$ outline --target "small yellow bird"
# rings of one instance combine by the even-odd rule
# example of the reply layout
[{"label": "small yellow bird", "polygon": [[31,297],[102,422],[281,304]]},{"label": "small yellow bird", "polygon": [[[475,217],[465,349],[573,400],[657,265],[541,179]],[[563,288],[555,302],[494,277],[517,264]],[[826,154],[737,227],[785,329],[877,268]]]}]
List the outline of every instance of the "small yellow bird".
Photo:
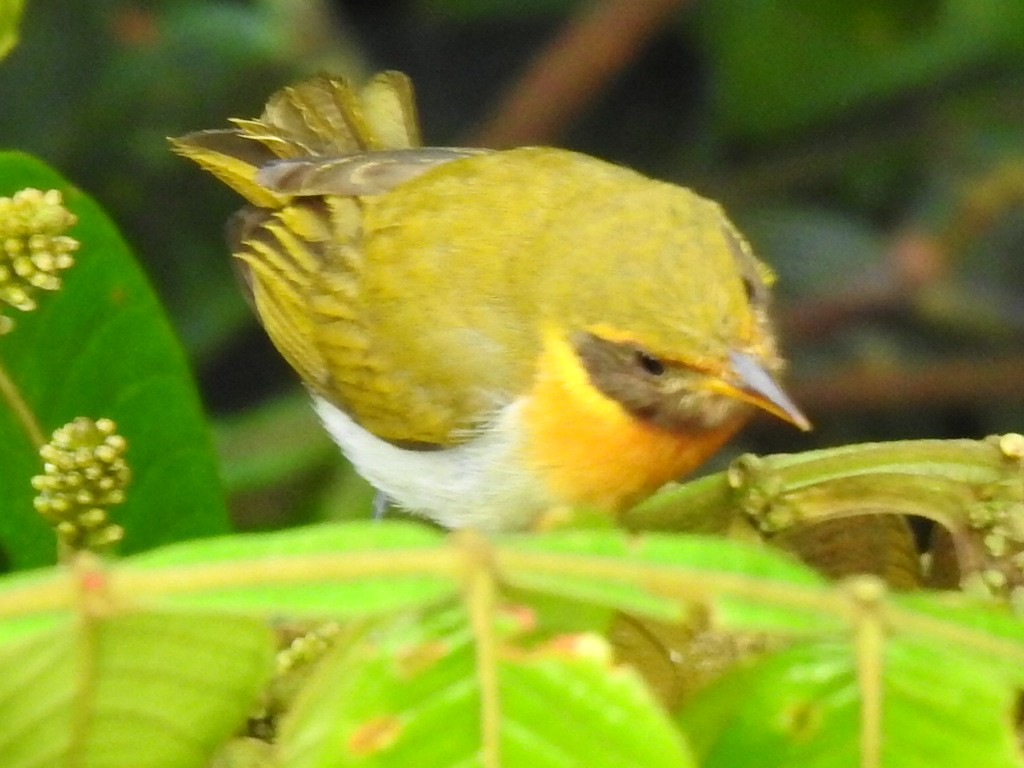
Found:
[{"label": "small yellow bird", "polygon": [[615,513],[703,463],[759,407],[806,430],[809,423],[774,380],[782,366],[767,313],[769,273],[717,205],[690,191],[581,154],[536,146],[502,151],[421,147],[411,84],[401,73],[385,72],[359,91],[344,81],[320,76],[273,94],[260,119],[234,120],[230,129],[197,132],[171,141],[175,148],[242,194],[250,204],[229,223],[229,237],[256,310],[270,337],[310,390],[325,427],[360,473],[392,502],[450,528],[521,529],[560,505],[590,505]]}]

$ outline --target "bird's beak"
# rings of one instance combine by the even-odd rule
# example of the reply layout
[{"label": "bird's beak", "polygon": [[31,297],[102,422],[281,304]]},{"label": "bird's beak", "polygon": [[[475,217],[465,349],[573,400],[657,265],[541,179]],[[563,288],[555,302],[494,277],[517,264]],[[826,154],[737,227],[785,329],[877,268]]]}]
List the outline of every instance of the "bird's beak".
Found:
[{"label": "bird's beak", "polygon": [[730,351],[729,357],[735,378],[732,382],[714,381],[715,389],[723,393],[754,405],[792,424],[802,430],[806,431],[811,429],[810,422],[760,362],[753,356],[745,353]]}]

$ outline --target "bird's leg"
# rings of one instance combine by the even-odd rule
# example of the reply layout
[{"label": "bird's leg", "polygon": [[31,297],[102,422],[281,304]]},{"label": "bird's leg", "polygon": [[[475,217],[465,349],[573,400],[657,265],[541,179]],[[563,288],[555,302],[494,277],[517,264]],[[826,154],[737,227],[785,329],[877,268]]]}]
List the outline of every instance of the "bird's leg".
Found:
[{"label": "bird's leg", "polygon": [[390,499],[383,491],[377,490],[374,496],[372,508],[374,520],[381,520],[385,517],[387,510],[391,503]]}]

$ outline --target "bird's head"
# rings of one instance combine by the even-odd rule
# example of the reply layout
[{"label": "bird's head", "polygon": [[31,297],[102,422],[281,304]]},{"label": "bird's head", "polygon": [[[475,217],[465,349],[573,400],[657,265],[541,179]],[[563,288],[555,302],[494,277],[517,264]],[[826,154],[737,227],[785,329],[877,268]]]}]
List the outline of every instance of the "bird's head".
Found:
[{"label": "bird's head", "polygon": [[805,430],[811,428],[808,420],[777,382],[784,367],[769,316],[770,287],[774,278],[716,204],[684,189],[672,188],[672,193],[655,196],[645,208],[645,232],[608,240],[632,244],[627,251],[604,255],[600,290],[591,299],[581,278],[575,308],[566,336],[593,387],[639,418],[665,428],[687,431],[710,430],[737,419],[752,405]]}]

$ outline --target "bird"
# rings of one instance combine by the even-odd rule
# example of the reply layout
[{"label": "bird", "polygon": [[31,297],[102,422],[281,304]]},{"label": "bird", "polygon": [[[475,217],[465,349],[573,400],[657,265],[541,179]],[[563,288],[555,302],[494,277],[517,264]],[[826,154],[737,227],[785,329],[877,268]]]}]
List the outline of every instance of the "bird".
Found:
[{"label": "bird", "polygon": [[499,149],[423,146],[410,78],[386,70],[359,87],[346,79],[320,74],[274,92],[258,119],[232,119],[228,128],[200,131],[170,139],[174,149],[241,194],[247,204],[228,221],[227,238],[249,300],[274,345],[301,378],[325,428],[357,471],[391,504],[443,526],[497,532],[530,529],[558,509],[585,507],[615,517],[666,484],[696,470],[759,409],[805,430],[811,425],[778,382],[784,365],[769,315],[771,272],[717,204],[687,189],[581,153],[550,147]]}]

